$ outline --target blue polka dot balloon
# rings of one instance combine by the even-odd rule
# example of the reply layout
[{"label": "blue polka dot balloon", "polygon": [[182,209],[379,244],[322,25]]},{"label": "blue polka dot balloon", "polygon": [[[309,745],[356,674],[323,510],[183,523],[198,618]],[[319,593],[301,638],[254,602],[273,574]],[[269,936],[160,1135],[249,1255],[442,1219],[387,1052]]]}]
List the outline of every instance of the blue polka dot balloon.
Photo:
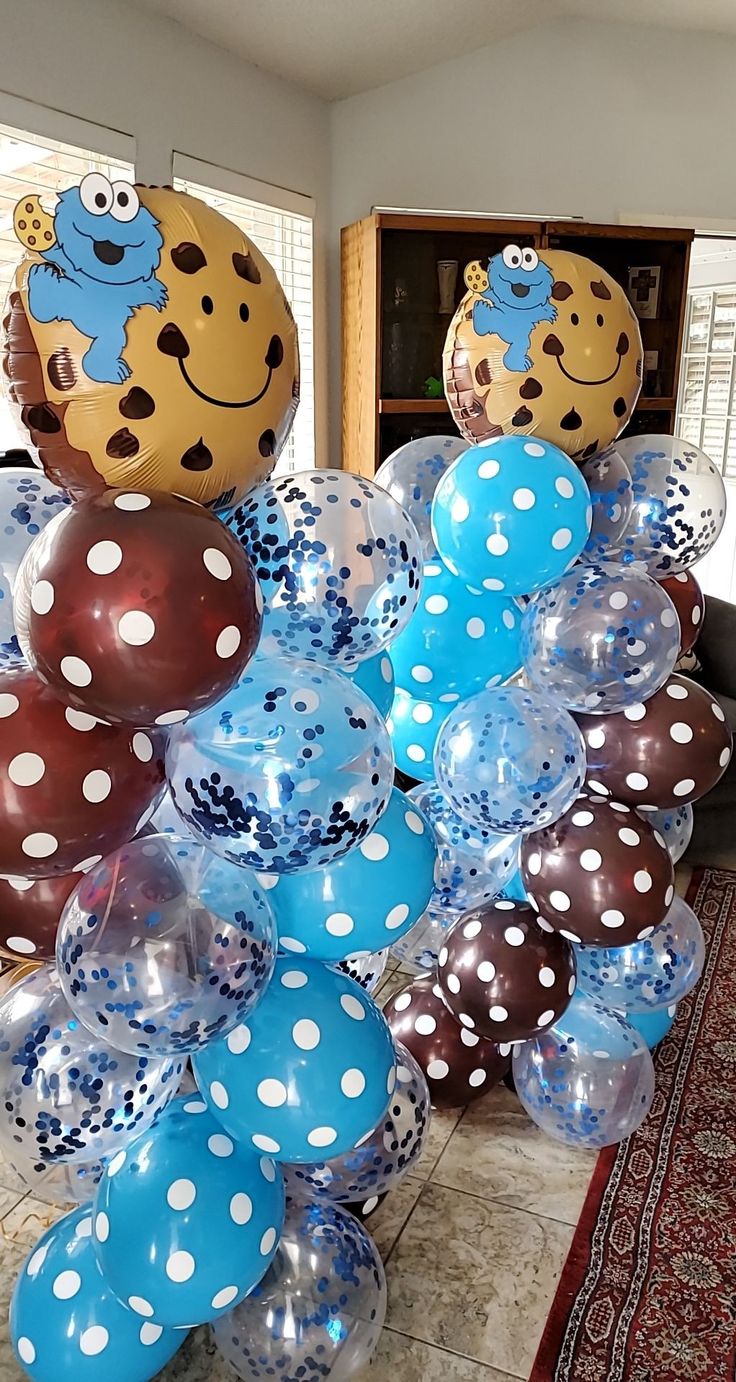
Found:
[{"label": "blue polka dot balloon", "polygon": [[378,1342],[385,1315],[387,1298],[385,1276],[378,1250],[366,1228],[343,1207],[301,1198],[290,1203],[277,1256],[260,1284],[230,1314],[213,1322],[213,1336],[217,1347],[238,1376],[252,1382],[318,1382],[329,1377],[331,1382],[348,1382],[368,1364]]},{"label": "blue polka dot balloon", "polygon": [[432,831],[425,817],[400,790],[394,788],[387,808],[374,830],[352,852],[321,870],[311,870],[295,875],[280,875],[268,896],[276,918],[281,948],[292,952],[309,954],[311,958],[334,962],[358,952],[372,952],[385,948],[411,928],[421,916],[432,892],[436,850]]},{"label": "blue polka dot balloon", "polygon": [[61,1218],[42,1237],[24,1263],[14,1289],[10,1309],[10,1332],[13,1350],[26,1375],[36,1382],[139,1382],[146,1382],[159,1372],[184,1342],[185,1334],[166,1329],[135,1314],[116,1298],[97,1261],[92,1240],[92,1207],[84,1205]]},{"label": "blue polka dot balloon", "polygon": [[183,1072],[182,1059],[125,1054],[86,1029],[68,1006],[55,971],[45,966],[16,984],[0,1001],[0,1086],[3,1091],[3,1111],[0,1120],[0,1135],[11,1155],[17,1146],[23,1156],[44,1164],[94,1161],[114,1153],[134,1135],[149,1126],[177,1091]]},{"label": "blue polka dot balloon", "polygon": [[501,437],[481,446],[471,447],[450,467],[437,486],[432,509],[432,529],[437,550],[450,571],[475,588],[512,595],[527,595],[559,579],[577,560],[588,537],[592,517],[589,490],[576,465],[555,445],[519,435]]},{"label": "blue polka dot balloon", "polygon": [[227,1038],[210,1044],[192,1058],[197,1083],[212,1112],[232,1137],[255,1149],[289,1162],[311,1162],[320,1151],[337,1156],[353,1147],[382,1117],[395,1084],[395,1066],[392,1040],[386,1021],[369,996],[346,975],[310,959],[279,958],[269,989],[245,1025],[236,1028]]},{"label": "blue polka dot balloon", "polygon": [[343,669],[360,689],[364,691],[385,720],[390,711],[394,694],[395,679],[392,661],[388,653],[382,652],[371,658],[363,660],[354,667]]},{"label": "blue polka dot balloon", "polygon": [[447,718],[437,743],[434,761],[438,785],[456,812],[472,823],[493,831],[515,834],[540,828],[562,816],[579,792],[585,773],[585,750],[581,733],[569,714],[538,693],[519,687],[506,687],[483,691],[459,704]]},{"label": "blue polka dot balloon", "polygon": [[414,524],[398,503],[378,485],[350,472],[339,470],[313,470],[270,481],[254,489],[226,521],[253,562],[264,599],[263,627],[259,649],[261,656],[306,658],[330,666],[349,666],[373,656],[398,634],[411,617],[419,595],[421,547]]},{"label": "blue polka dot balloon", "polygon": [[24,660],[16,634],[13,613],[13,592],[17,571],[23,557],[35,538],[70,503],[66,494],[50,482],[41,471],[21,467],[0,469],[0,667],[16,665]]},{"label": "blue polka dot balloon", "polygon": [[174,804],[188,829],[199,841],[234,863],[265,872],[285,872],[328,865],[359,844],[376,824],[388,802],[393,774],[393,761],[387,727],[372,702],[352,681],[331,669],[297,661],[255,659],[236,687],[212,708],[171,731],[165,765]]},{"label": "blue polka dot balloon", "polygon": [[677,438],[655,434],[622,438],[583,470],[593,498],[594,516],[590,550],[597,560],[613,559],[624,564],[643,563],[649,573],[658,579],[686,571],[706,556],[717,540],[725,523],[726,497],[723,479],[716,465],[696,446]]},{"label": "blue polka dot balloon", "polygon": [[458,698],[458,693],[451,693],[451,701],[438,703],[422,698],[417,698],[397,685],[390,716],[387,721],[397,769],[409,776],[420,781],[428,781],[434,776],[433,757],[438,735],[453,702]]},{"label": "blue polka dot balloon", "polygon": [[432,500],[439,481],[453,461],[467,449],[467,442],[460,437],[439,435],[415,439],[401,446],[386,459],[376,472],[375,482],[387,490],[409,515],[414,523],[421,540],[423,552],[427,559],[437,554],[431,532],[431,510]]},{"label": "blue polka dot balloon", "polygon": [[532,1120],[549,1136],[573,1146],[598,1148],[620,1142],[640,1126],[652,1105],[655,1083],[652,1058],[645,1040],[626,1018],[576,990],[561,1020],[539,1036],[516,1047],[513,1058],[514,1082],[519,1099]]},{"label": "blue polka dot balloon", "polygon": [[317,1200],[348,1204],[358,1201],[368,1202],[367,1213],[370,1209],[370,1201],[392,1189],[417,1165],[425,1144],[431,1118],[431,1100],[424,1073],[406,1048],[396,1042],[397,1082],[386,1113],[368,1138],[341,1156],[308,1164],[284,1167],[287,1195],[314,1196]]},{"label": "blue polka dot balloon", "polygon": [[518,671],[521,664],[520,641],[521,613],[513,599],[469,587],[462,579],[453,575],[440,560],[424,564],[422,590],[418,607],[408,625],[392,644],[391,657],[397,684],[417,698],[427,697],[434,702],[453,694],[464,696],[488,686],[500,684]]},{"label": "blue polka dot balloon", "polygon": [[663,685],[673,671],[679,652],[680,630],[675,608],[663,587],[645,574],[611,562],[597,565],[581,565],[528,604],[522,620],[522,651],[525,669],[531,682],[557,704],[578,712],[611,714],[648,699]]},{"label": "blue polka dot balloon", "polygon": [[672,858],[673,863],[677,863],[685,853],[691,840],[694,824],[693,804],[687,803],[671,809],[641,812],[647,822],[662,835]]},{"label": "blue polka dot balloon", "polygon": [[606,1006],[628,1013],[657,1011],[679,1001],[696,986],[702,972],[705,954],[703,933],[696,915],[683,899],[676,895],[664,920],[644,939],[623,947],[597,947],[578,945],[575,950],[580,988]]},{"label": "blue polka dot balloon", "polygon": [[181,1328],[212,1320],[234,1307],[261,1279],[273,1259],[283,1225],[285,1202],[283,1176],[273,1161],[230,1139],[197,1095],[176,1099],[156,1125],[116,1154],[108,1166],[97,1191],[94,1213],[94,1245],[103,1275],[118,1298],[136,1315],[160,1325]]},{"label": "blue polka dot balloon", "polygon": [[253,876],[195,842],[163,833],[141,837],[120,848],[88,872],[65,905],[57,936],[57,969],[70,1007],[89,1030],[122,1051],[159,1055],[188,1053],[238,1025],[259,1000],[271,977],[277,949],[276,927],[269,901]]},{"label": "blue polka dot balloon", "polygon": [[668,1007],[644,1013],[627,1013],[627,1018],[643,1038],[650,1050],[654,1049],[668,1033],[674,1024],[676,1016],[676,1004],[672,1004]]}]

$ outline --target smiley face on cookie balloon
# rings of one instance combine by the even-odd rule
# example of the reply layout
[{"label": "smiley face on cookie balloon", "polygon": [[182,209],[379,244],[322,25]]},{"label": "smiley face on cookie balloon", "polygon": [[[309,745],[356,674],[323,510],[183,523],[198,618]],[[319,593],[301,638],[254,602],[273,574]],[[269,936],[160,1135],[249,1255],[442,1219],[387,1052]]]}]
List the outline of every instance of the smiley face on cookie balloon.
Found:
[{"label": "smiley face on cookie balloon", "polygon": [[587,459],[614,441],[630,419],[641,388],[643,352],[638,322],[621,286],[597,264],[570,251],[522,249],[510,244],[486,266],[475,260],[465,270],[466,292],[449,327],[444,354],[445,392],[457,426],[469,443],[483,443],[501,435],[537,435],[578,459]]},{"label": "smiley face on cookie balloon", "polygon": [[4,363],[9,395],[50,478],[78,497],[109,487],[139,485],[175,493],[213,507],[229,507],[270,473],[288,434],[299,398],[299,363],[297,334],[292,311],[271,265],[240,229],[200,199],[166,188],[134,187],[93,173],[60,194],[53,218],[30,197],[16,208],[15,231],[27,250],[10,293]]}]

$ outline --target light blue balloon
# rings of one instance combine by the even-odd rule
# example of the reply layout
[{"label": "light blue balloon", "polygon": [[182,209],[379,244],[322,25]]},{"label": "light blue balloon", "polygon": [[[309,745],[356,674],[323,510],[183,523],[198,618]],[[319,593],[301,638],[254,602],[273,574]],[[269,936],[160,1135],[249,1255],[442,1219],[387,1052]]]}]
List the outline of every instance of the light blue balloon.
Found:
[{"label": "light blue balloon", "polygon": [[548,1135],[569,1145],[596,1148],[617,1143],[635,1131],[647,1116],[654,1094],[654,1067],[646,1041],[626,1018],[576,990],[560,1021],[539,1037],[515,1047],[513,1059],[514,1082],[519,1099],[533,1121]]},{"label": "light blue balloon", "polygon": [[392,495],[413,520],[420,537],[424,554],[427,559],[437,554],[431,531],[431,512],[432,500],[439,481],[453,461],[467,449],[468,443],[460,437],[440,435],[417,438],[401,446],[386,459],[376,472],[375,481]]},{"label": "light blue balloon", "polygon": [[581,789],[585,771],[585,748],[580,731],[568,713],[537,692],[511,686],[486,690],[466,699],[451,711],[438,738],[435,754],[435,768],[438,785],[454,809],[467,820],[496,832],[516,834],[550,824],[564,814]]},{"label": "light blue balloon", "polygon": [[432,529],[437,551],[450,570],[474,587],[514,595],[529,594],[559,579],[577,560],[588,537],[592,515],[589,490],[576,465],[558,447],[533,437],[506,435],[480,446],[470,447],[449,469],[437,485],[432,510]]},{"label": "light blue balloon", "polygon": [[649,434],[621,438],[583,470],[594,501],[594,525],[591,535],[591,549],[597,559],[643,564],[651,575],[659,579],[686,571],[708,554],[718,538],[725,522],[726,490],[719,469],[703,451],[691,443],[668,435]]},{"label": "light blue balloon", "polygon": [[[398,685],[395,690],[392,708],[387,723],[390,732],[396,767],[408,776],[421,781],[428,781],[434,777],[433,756],[439,732],[451,707],[448,703],[441,704],[415,697]],[[456,698],[457,693],[453,693],[452,700]]]},{"label": "light blue balloon", "polygon": [[321,867],[341,857],[365,838],[385,809],[393,782],[393,761],[387,728],[369,697],[340,673],[303,662],[256,658],[235,688],[213,707],[170,732],[165,767],[174,804],[194,837],[232,862],[252,869],[276,872]]},{"label": "light blue balloon", "polygon": [[72,1009],[89,1030],[122,1051],[159,1055],[188,1053],[237,1026],[257,1003],[269,982],[276,956],[277,932],[271,907],[255,875],[238,868],[195,841],[165,834],[143,836],[119,848],[87,873],[64,908],[57,935],[57,967],[63,990]]},{"label": "light blue balloon", "polygon": [[676,1016],[676,1004],[672,1004],[668,1007],[646,1013],[640,1012],[628,1014],[628,1019],[647,1043],[650,1050],[654,1049],[668,1033],[674,1024]]},{"label": "light blue balloon", "polygon": [[680,630],[675,607],[663,587],[647,575],[612,562],[599,565],[580,565],[555,585],[540,593],[525,609],[522,624],[522,651],[525,669],[531,682],[558,704],[570,710],[589,713],[613,713],[650,698],[668,679],[679,656]]},{"label": "light blue balloon", "polygon": [[701,926],[695,914],[683,899],[676,896],[664,920],[647,938],[623,947],[594,947],[581,944],[575,947],[579,986],[586,992],[605,1005],[627,1013],[658,1011],[680,1001],[697,983],[701,975],[705,956],[705,945]]},{"label": "light blue balloon", "polygon": [[385,948],[411,928],[421,916],[432,893],[436,851],[433,834],[427,820],[399,789],[393,788],[387,809],[376,826],[357,848],[325,868],[280,876],[267,896],[275,914],[281,948],[328,962],[338,961],[357,952],[373,952]]},{"label": "light blue balloon", "polygon": [[381,1012],[360,986],[339,971],[302,957],[279,958],[267,993],[246,1024],[194,1055],[193,1064],[197,1083],[214,1116],[234,1139],[288,1162],[311,1162],[320,1151],[335,1157],[348,1150],[376,1126],[386,1108],[395,1083],[394,1049],[389,1028]]},{"label": "light blue balloon", "polygon": [[15,1285],[10,1308],[10,1333],[14,1352],[26,1375],[38,1382],[120,1382],[149,1382],[185,1342],[186,1333],[162,1328],[132,1312],[116,1298],[97,1261],[92,1238],[92,1206],[83,1206],[62,1217],[44,1234],[26,1260]]},{"label": "light blue balloon", "polygon": [[0,469],[0,668],[21,664],[24,660],[17,638],[13,613],[13,592],[18,568],[25,553],[46,525],[70,503],[69,498],[39,470],[20,467]]},{"label": "light blue balloon", "polygon": [[234,1311],[212,1325],[215,1344],[238,1376],[252,1382],[281,1382],[299,1378],[306,1382],[328,1377],[339,1382],[355,1377],[369,1361],[378,1343],[386,1309],[386,1280],[378,1249],[363,1224],[343,1207],[301,1199],[290,1201],[278,1254],[264,1279]]},{"label": "light blue balloon", "polygon": [[95,1203],[93,1239],[104,1278],[120,1300],[141,1318],[177,1329],[212,1320],[234,1307],[260,1280],[273,1260],[283,1225],[285,1204],[283,1176],[274,1162],[229,1138],[198,1096],[192,1095],[175,1100],[157,1125],[122,1149],[108,1166],[98,1188]]},{"label": "light blue balloon", "polygon": [[391,657],[397,684],[419,699],[426,696],[435,702],[454,693],[464,696],[482,688],[499,684],[517,672],[521,664],[520,639],[521,613],[514,600],[470,587],[437,559],[424,564],[421,600],[408,625],[391,646]]},{"label": "light blue balloon", "polygon": [[526,902],[529,900],[528,895],[522,880],[520,871],[518,869],[504,886],[501,891],[500,896],[506,899]]},{"label": "light blue balloon", "polygon": [[225,521],[253,562],[264,599],[263,626],[258,652],[263,656],[301,658],[336,667],[349,666],[377,654],[409,621],[419,596],[422,552],[415,526],[399,504],[379,485],[349,471],[321,469],[302,472],[268,482],[254,489]]},{"label": "light blue balloon", "polygon": [[371,658],[365,659],[352,668],[344,668],[345,673],[364,692],[377,708],[384,720],[389,714],[394,696],[395,678],[391,657],[385,651]]},{"label": "light blue balloon", "polygon": [[691,840],[694,824],[694,814],[692,805],[688,803],[670,809],[639,812],[648,823],[663,836],[674,864],[677,863],[685,853]]}]

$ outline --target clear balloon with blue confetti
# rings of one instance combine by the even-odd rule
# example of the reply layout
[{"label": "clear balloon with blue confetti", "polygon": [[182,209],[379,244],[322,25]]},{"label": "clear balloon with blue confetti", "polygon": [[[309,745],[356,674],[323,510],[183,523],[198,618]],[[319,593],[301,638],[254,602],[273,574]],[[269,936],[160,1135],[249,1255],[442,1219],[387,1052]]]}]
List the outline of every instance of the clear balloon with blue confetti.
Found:
[{"label": "clear balloon with blue confetti", "polygon": [[719,537],[725,521],[726,493],[720,470],[699,447],[674,437],[655,434],[621,438],[583,471],[593,497],[594,517],[590,549],[598,560],[612,559],[624,564],[642,563],[650,574],[659,579],[686,571],[707,555]]},{"label": "clear balloon with blue confetti", "polygon": [[375,992],[384,975],[390,953],[388,948],[371,954],[359,953],[347,957],[338,963],[338,968],[356,982],[370,994]]},{"label": "clear balloon with blue confetti", "polygon": [[649,1111],[654,1096],[655,1080],[652,1059],[647,1043],[626,1018],[577,990],[560,1021],[538,1037],[516,1047],[513,1058],[513,1078],[519,1099],[532,1120],[548,1135],[571,1146],[598,1148],[620,1142],[640,1126]]},{"label": "clear balloon with blue confetti", "polygon": [[282,950],[308,955],[312,958],[334,963],[358,952],[373,952],[386,948],[412,927],[421,916],[432,894],[437,853],[432,830],[424,815],[398,788],[393,789],[386,811],[374,829],[351,853],[322,869],[278,876],[268,895],[275,916]]},{"label": "clear balloon with blue confetti", "polygon": [[343,1207],[301,1198],[293,1200],[287,1208],[286,1222],[276,1257],[263,1280],[238,1307],[212,1325],[216,1345],[237,1376],[247,1382],[309,1382],[329,1376],[331,1382],[346,1382],[367,1365],[378,1343],[386,1311],[387,1297],[385,1275],[379,1252],[366,1228]]},{"label": "clear balloon with blue confetti", "polygon": [[376,707],[384,720],[389,715],[393,700],[395,684],[395,677],[391,657],[384,651],[372,657],[363,660],[355,666],[342,669],[368,697]]},{"label": "clear balloon with blue confetti", "polygon": [[328,865],[361,843],[377,823],[388,802],[393,776],[393,759],[387,727],[367,695],[339,672],[304,662],[256,658],[235,688],[213,707],[170,732],[165,767],[173,801],[187,828],[200,842],[237,865],[268,872],[285,872]]},{"label": "clear balloon with blue confetti", "polygon": [[44,529],[70,502],[66,494],[50,482],[42,471],[19,467],[0,469],[0,668],[22,663],[24,659],[16,634],[13,612],[13,594],[16,574],[22,558],[35,539]]},{"label": "clear balloon with blue confetti", "polygon": [[588,714],[618,712],[650,698],[672,674],[679,653],[680,627],[674,607],[664,588],[645,573],[612,562],[579,566],[529,603],[522,619],[522,652],[525,670],[531,682],[560,706]]},{"label": "clear balloon with blue confetti", "polygon": [[676,896],[664,919],[647,938],[623,947],[595,947],[579,944],[575,948],[580,988],[605,1005],[627,1013],[656,1011],[678,1002],[694,988],[701,976],[705,955],[705,945],[702,929],[694,912],[682,898]]},{"label": "clear balloon with blue confetti", "polygon": [[424,1148],[431,1118],[431,1103],[425,1075],[410,1052],[403,1046],[396,1042],[397,1083],[386,1113],[368,1138],[341,1156],[304,1165],[284,1166],[287,1195],[312,1196],[321,1201],[346,1204],[358,1201],[368,1202],[394,1188],[417,1164]]},{"label": "clear balloon with blue confetti", "polygon": [[264,599],[263,626],[259,648],[261,656],[300,658],[335,667],[347,667],[376,654],[395,638],[411,617],[419,595],[422,553],[418,534],[408,514],[382,487],[347,470],[310,470],[267,482],[251,492],[226,520],[253,563]]},{"label": "clear balloon with blue confetti", "polygon": [[502,683],[517,672],[521,664],[520,640],[521,612],[513,599],[470,587],[461,578],[454,576],[439,559],[424,564],[421,598],[412,619],[390,648],[396,683],[417,698],[428,697],[433,703],[451,695],[466,696],[477,690]]},{"label": "clear balloon with blue confetti", "polygon": [[59,1219],[40,1239],[23,1264],[14,1288],[10,1309],[10,1333],[13,1350],[26,1375],[36,1382],[137,1382],[147,1382],[174,1356],[187,1335],[162,1327],[136,1314],[117,1298],[99,1266],[92,1241],[92,1208],[84,1205]]},{"label": "clear balloon with blue confetti", "polygon": [[362,988],[343,973],[305,957],[279,957],[271,984],[253,1014],[227,1037],[209,1044],[193,1056],[194,1073],[201,1093],[226,1132],[249,1147],[289,1162],[312,1162],[316,1151],[338,1156],[352,1147],[382,1118],[395,1084],[395,1061],[391,1036],[383,1015]]},{"label": "clear balloon with blue confetti", "polygon": [[676,1017],[677,1004],[672,1004],[667,1007],[647,1012],[627,1013],[627,1019],[636,1029],[646,1042],[650,1050],[655,1049],[673,1027]]},{"label": "clear balloon with blue confetti", "polygon": [[92,1236],[103,1275],[115,1294],[135,1314],[156,1324],[179,1329],[220,1317],[235,1306],[261,1280],[274,1257],[283,1226],[285,1206],[283,1175],[273,1161],[228,1138],[196,1094],[174,1100],[157,1124],[116,1154],[108,1165],[96,1193]]},{"label": "clear balloon with blue confetti", "polygon": [[416,780],[427,781],[434,777],[433,757],[440,730],[459,693],[449,693],[446,702],[435,702],[429,699],[416,697],[397,684],[395,690],[393,704],[387,721],[396,765],[399,771]]},{"label": "clear balloon with blue confetti", "polygon": [[437,742],[434,761],[438,785],[456,812],[470,822],[495,832],[513,834],[540,828],[561,817],[580,791],[585,771],[585,749],[580,731],[570,715],[546,697],[518,686],[486,690],[459,703],[448,716]]},{"label": "clear balloon with blue confetti", "polygon": [[663,837],[674,863],[678,862],[685,853],[691,840],[694,824],[693,804],[687,803],[667,810],[640,811],[644,819]]},{"label": "clear balloon with blue confetti", "polygon": [[255,1006],[268,985],[274,967],[278,941],[275,921],[267,893],[259,887],[256,875],[235,866],[194,841],[163,833],[140,837],[114,852],[86,873],[64,908],[57,936],[57,970],[70,1007],[89,1030],[122,1051],[155,1055],[186,1054],[235,1028]]},{"label": "clear balloon with blue confetti", "polygon": [[473,587],[513,595],[527,595],[557,580],[576,562],[590,533],[591,503],[587,485],[573,461],[552,444],[517,435],[501,437],[483,445],[469,448],[449,469],[437,486],[432,508],[432,531],[438,552],[450,571]]},{"label": "clear balloon with blue confetti", "polygon": [[425,558],[431,558],[436,552],[431,530],[431,504],[439,481],[451,464],[467,449],[468,443],[460,437],[439,435],[417,438],[401,446],[388,457],[377,470],[374,480],[392,495],[413,520],[420,537]]},{"label": "clear balloon with blue confetti", "polygon": [[123,1054],[107,1040],[91,1034],[69,1008],[55,970],[45,966],[17,983],[0,1001],[0,1083],[5,1095],[0,1125],[0,1140],[8,1147],[11,1159],[15,1148],[39,1163],[90,1162],[113,1154],[137,1132],[147,1129],[177,1091],[184,1069],[183,1058]]}]

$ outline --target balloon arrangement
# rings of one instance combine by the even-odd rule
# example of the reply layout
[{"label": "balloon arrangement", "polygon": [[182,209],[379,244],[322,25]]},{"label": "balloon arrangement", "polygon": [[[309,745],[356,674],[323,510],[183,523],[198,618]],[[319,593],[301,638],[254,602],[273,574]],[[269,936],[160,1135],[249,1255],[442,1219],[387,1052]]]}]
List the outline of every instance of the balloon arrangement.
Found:
[{"label": "balloon arrangement", "polygon": [[704,601],[691,567],[710,550],[724,525],[725,491],[719,472],[701,451],[673,437],[616,438],[631,416],[640,388],[642,351],[637,321],[618,283],[579,255],[508,248],[487,265],[468,265],[465,295],[447,334],[445,368],[447,400],[468,447],[448,464],[439,438],[410,443],[387,460],[376,478],[430,520],[424,547],[424,579],[418,608],[391,648],[396,687],[389,723],[397,764],[418,782],[410,794],[430,820],[439,847],[432,898],[417,926],[394,945],[394,952],[422,972],[391,997],[386,1010],[392,1030],[423,1068],[436,1107],[468,1102],[498,1079],[498,1062],[512,1059],[516,1089],[531,1118],[554,1138],[595,1148],[618,1141],[640,1125],[653,1099],[654,1073],[650,1052],[673,1022],[676,1005],[697,983],[704,961],[703,936],[695,914],[674,892],[674,864],[688,847],[694,803],[715,785],[731,760],[731,738],[722,708],[708,691],[674,671],[679,658],[692,647],[704,615]]},{"label": "balloon arrangement", "polygon": [[430,1119],[428,1080],[370,997],[391,946],[421,920],[433,895],[438,846],[424,809],[396,787],[388,726],[395,676],[386,649],[402,635],[419,602],[424,549],[410,514],[379,485],[340,471],[313,471],[268,481],[298,403],[298,348],[292,314],[270,264],[236,227],[194,198],[166,189],[137,188],[93,174],[60,195],[53,218],[31,197],[16,209],[16,228],[27,249],[8,302],[5,376],[42,468],[2,474],[0,513],[5,532],[0,579],[0,953],[25,964],[0,985],[0,1145],[27,1185],[72,1210],[48,1229],[23,1266],[12,1297],[11,1335],[18,1362],[36,1382],[153,1378],[196,1324],[211,1322],[222,1354],[242,1378],[300,1375],[318,1357],[320,1375],[348,1376],[372,1355],[385,1313],[386,1284],[376,1246],[350,1208],[367,1212],[417,1161]]},{"label": "balloon arrangement", "polygon": [[[687,809],[726,769],[731,743],[718,702],[672,671],[703,611],[695,591],[678,580],[714,542],[723,519],[723,484],[706,458],[672,439],[644,438],[597,456],[628,420],[639,389],[641,350],[635,318],[615,281],[577,256],[510,249],[476,273],[449,337],[447,391],[468,442],[433,438],[390,457],[379,481],[324,469],[268,480],[298,404],[298,348],[292,315],[271,267],[240,231],[194,198],[166,189],[135,188],[94,173],[60,195],[54,218],[29,197],[16,209],[15,228],[28,249],[9,299],[4,374],[47,478],[20,471],[0,492],[9,545],[0,672],[0,951],[27,966],[0,988],[0,1144],[24,1180],[77,1207],[48,1229],[23,1266],[11,1302],[11,1336],[19,1363],[36,1382],[148,1381],[178,1349],[190,1327],[208,1321],[225,1360],[244,1378],[350,1374],[370,1358],[386,1311],[386,1278],[362,1217],[416,1164],[435,1108],[480,1098],[513,1066],[520,1097],[534,1119],[558,1138],[596,1147],[624,1136],[641,1122],[653,1097],[652,1045],[704,964],[698,920],[674,895],[672,858],[688,835]],[[382,1013],[369,995],[390,946],[437,969],[405,984]],[[419,783],[409,796],[393,784],[395,763]]]}]

